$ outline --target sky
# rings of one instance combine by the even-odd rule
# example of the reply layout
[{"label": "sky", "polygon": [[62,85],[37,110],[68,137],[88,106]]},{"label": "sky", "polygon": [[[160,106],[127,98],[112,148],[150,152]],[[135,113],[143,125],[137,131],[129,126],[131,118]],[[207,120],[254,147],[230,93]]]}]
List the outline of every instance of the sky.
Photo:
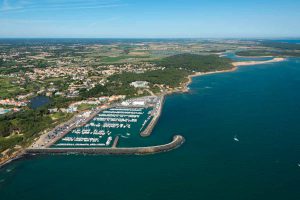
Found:
[{"label": "sky", "polygon": [[14,37],[69,38],[283,38],[296,37],[300,38],[300,0],[0,0],[0,38]]}]

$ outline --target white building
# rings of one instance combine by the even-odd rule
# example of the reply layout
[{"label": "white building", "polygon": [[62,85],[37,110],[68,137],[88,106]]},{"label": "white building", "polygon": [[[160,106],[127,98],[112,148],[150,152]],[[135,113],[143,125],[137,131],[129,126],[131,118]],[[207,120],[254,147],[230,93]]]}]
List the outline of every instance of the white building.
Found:
[{"label": "white building", "polygon": [[132,105],[137,106],[144,106],[145,105],[145,101],[134,101],[133,100]]},{"label": "white building", "polygon": [[131,104],[129,102],[125,101],[124,101],[120,104],[123,106],[129,106]]},{"label": "white building", "polygon": [[134,81],[136,82],[132,82],[130,85],[136,88],[148,88],[149,87],[148,84],[150,84],[146,81]]}]

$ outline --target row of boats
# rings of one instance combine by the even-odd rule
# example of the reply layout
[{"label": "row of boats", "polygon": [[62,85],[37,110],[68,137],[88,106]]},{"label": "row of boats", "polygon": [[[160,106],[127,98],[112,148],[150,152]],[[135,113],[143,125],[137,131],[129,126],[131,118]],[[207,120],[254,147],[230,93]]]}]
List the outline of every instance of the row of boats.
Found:
[{"label": "row of boats", "polygon": [[111,131],[107,130],[109,131],[95,129],[93,130],[86,128],[82,129],[83,130],[79,129],[76,129],[71,132],[71,133],[79,135],[98,135],[103,136],[107,134],[109,136],[111,133]]},{"label": "row of boats", "polygon": [[119,118],[138,118],[141,116],[138,114],[135,115],[131,114],[99,114],[98,117],[104,117]]},{"label": "row of boats", "polygon": [[[112,108],[108,110],[103,111],[95,117],[87,124],[83,127],[74,129],[59,142],[56,146],[95,146],[110,146],[114,136],[115,135],[111,135],[114,130],[119,129],[131,129],[133,124],[137,124],[139,119],[145,112],[145,108],[129,108],[115,107],[117,108]],[[142,123],[143,128],[147,123],[151,116],[150,116]],[[131,135],[127,133],[126,138],[127,138]]]},{"label": "row of boats", "polygon": [[101,127],[107,129],[128,129],[132,128],[132,124],[138,123],[139,118],[145,113],[144,108],[123,108],[120,107],[116,108],[112,108],[101,113],[96,116],[89,125],[91,127]]},{"label": "row of boats", "polygon": [[107,111],[103,111],[104,114],[118,114],[133,115],[141,115],[145,112],[139,111],[113,111],[109,110]]},{"label": "row of boats", "polygon": [[111,108],[110,110],[113,111],[124,111],[135,112],[133,111],[138,112],[144,111],[142,110],[145,108],[128,108],[119,107],[115,108]]},{"label": "row of boats", "polygon": [[65,147],[69,146],[76,147],[82,146],[83,147],[91,146],[89,147],[104,147],[107,145],[104,143],[75,143],[77,144],[73,143],[60,143],[58,144],[54,145],[56,146]]},{"label": "row of boats", "polygon": [[138,119],[118,118],[109,118],[100,117],[93,119],[98,122],[120,122],[133,123],[137,123],[138,121]]},{"label": "row of boats", "polygon": [[117,123],[104,123],[103,126],[105,128],[122,129],[120,128],[125,129],[129,129],[131,128],[131,124],[127,123],[129,124]]},{"label": "row of boats", "polygon": [[[99,138],[85,137],[72,137],[68,136],[70,137],[65,137],[61,140],[64,142],[85,142],[80,144],[102,144],[104,144],[99,146],[109,146],[111,143],[113,138],[110,135],[107,139],[105,143],[99,143],[100,141],[100,139]],[[66,146],[73,145],[77,145],[80,143],[64,143],[69,145]],[[60,147],[62,143],[60,143],[59,145]]]},{"label": "row of boats", "polygon": [[144,121],[141,128],[140,127],[140,131],[142,131],[146,125],[152,118],[154,116],[149,115],[147,119],[145,120]]}]

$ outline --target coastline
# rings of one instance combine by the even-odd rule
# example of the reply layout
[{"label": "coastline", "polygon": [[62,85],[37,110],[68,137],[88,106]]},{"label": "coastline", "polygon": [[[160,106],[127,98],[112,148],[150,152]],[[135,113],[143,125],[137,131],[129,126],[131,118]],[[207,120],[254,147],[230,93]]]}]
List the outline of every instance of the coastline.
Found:
[{"label": "coastline", "polygon": [[[286,58],[273,58],[272,60],[264,61],[253,61],[233,62],[232,64],[232,68],[224,70],[205,72],[195,72],[194,74],[188,75],[187,79],[189,79],[187,81],[183,83],[180,87],[180,89],[173,89],[161,94],[161,95],[163,99],[168,95],[170,95],[176,93],[185,93],[190,91],[189,87],[188,87],[192,82],[192,78],[196,77],[213,74],[222,73],[232,72],[236,71],[239,67],[256,65],[272,63],[281,62],[286,60]],[[24,149],[14,153],[13,155],[6,159],[0,162],[0,168],[13,161],[18,159],[22,157],[26,154],[26,149]],[[163,106],[163,101],[161,106],[162,108]],[[151,128],[154,128],[155,124],[154,126]]]},{"label": "coastline", "polygon": [[192,83],[192,79],[195,77],[203,76],[211,74],[223,73],[232,72],[236,71],[238,68],[237,66],[234,66],[230,69],[222,70],[207,72],[195,72],[195,73],[190,75],[187,77],[188,81],[184,83],[183,84],[183,90],[182,88],[181,92],[189,92],[189,90],[188,86]]},{"label": "coastline", "polygon": [[[188,81],[182,84],[182,87],[183,89],[179,91],[184,93],[186,92],[189,92],[189,88],[188,87],[192,82],[192,78],[202,76],[213,74],[222,73],[232,72],[236,71],[239,67],[248,66],[249,66],[272,63],[281,62],[286,60],[286,58],[273,58],[272,60],[264,61],[252,61],[234,62],[232,64],[232,68],[230,69],[222,70],[207,72],[195,72],[195,73],[188,76]],[[170,93],[173,93],[177,91],[174,91]]]},{"label": "coastline", "polygon": [[13,153],[14,154],[9,157],[5,159],[0,162],[0,168],[1,168],[10,163],[21,158],[25,155],[25,150],[22,149],[22,150],[17,151]]},{"label": "coastline", "polygon": [[264,64],[272,63],[281,62],[287,60],[284,58],[273,58],[272,60],[262,61],[247,61],[235,62],[231,63],[234,64],[232,65],[236,67],[243,66],[255,65]]}]

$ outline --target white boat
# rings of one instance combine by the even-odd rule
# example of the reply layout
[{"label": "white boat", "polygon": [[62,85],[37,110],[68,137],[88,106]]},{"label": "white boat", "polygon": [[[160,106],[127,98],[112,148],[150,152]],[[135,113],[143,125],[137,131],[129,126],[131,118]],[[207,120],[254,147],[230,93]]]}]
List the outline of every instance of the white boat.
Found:
[{"label": "white boat", "polygon": [[233,140],[234,138],[234,141],[239,142],[239,138],[238,140],[237,136],[234,136]]},{"label": "white boat", "polygon": [[109,146],[112,140],[112,139],[111,135],[110,138],[109,136],[106,142],[106,146]]}]

